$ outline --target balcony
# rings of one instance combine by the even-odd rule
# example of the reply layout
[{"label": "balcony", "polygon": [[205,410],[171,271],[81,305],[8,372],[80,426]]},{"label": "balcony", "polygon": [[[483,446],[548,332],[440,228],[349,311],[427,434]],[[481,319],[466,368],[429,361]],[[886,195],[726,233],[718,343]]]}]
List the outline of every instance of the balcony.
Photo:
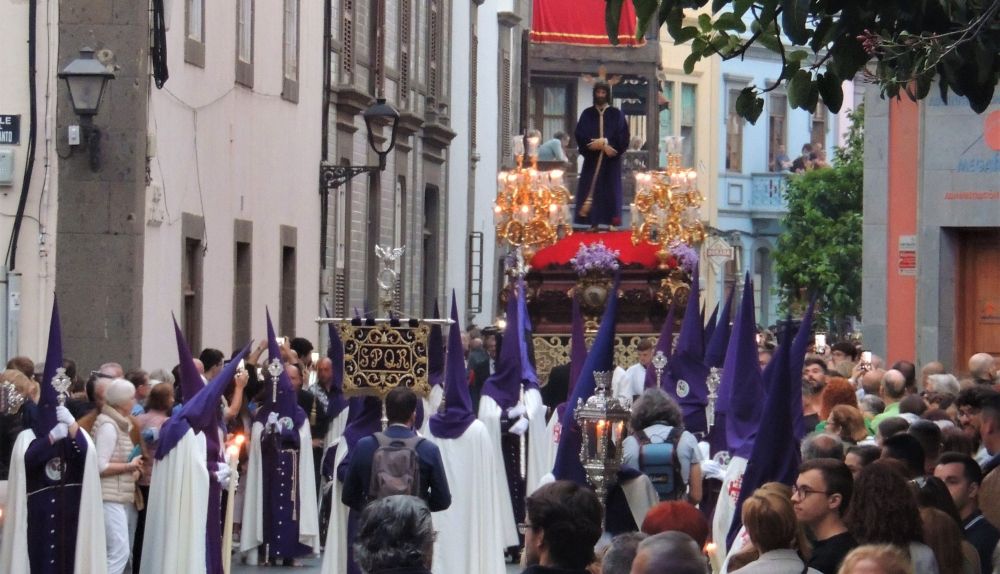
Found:
[{"label": "balcony", "polygon": [[753,218],[777,218],[787,213],[787,202],[785,196],[785,192],[787,184],[787,175],[780,173],[754,173],[751,177],[751,193],[749,209]]}]

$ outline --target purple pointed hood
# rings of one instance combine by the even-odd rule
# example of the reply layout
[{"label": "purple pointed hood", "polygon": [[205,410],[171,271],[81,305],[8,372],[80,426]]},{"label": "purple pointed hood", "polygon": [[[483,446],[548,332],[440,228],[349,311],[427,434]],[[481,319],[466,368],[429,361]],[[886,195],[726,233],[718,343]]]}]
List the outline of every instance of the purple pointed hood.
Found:
[{"label": "purple pointed hood", "polygon": [[[444,384],[445,372],[445,351],[442,327],[439,323],[431,325],[428,340],[428,381],[431,387]],[[440,319],[439,305],[435,299],[433,319]]]},{"label": "purple pointed hood", "polygon": [[789,360],[791,373],[799,373],[798,377],[794,379],[796,383],[791,395],[791,407],[796,439],[800,440],[806,435],[803,417],[803,403],[801,377],[804,365],[806,350],[811,340],[811,330],[814,313],[816,298],[812,297],[801,322],[797,333],[792,343]]},{"label": "purple pointed hood", "polygon": [[587,487],[587,480],[579,455],[582,442],[582,432],[573,415],[574,410],[578,402],[587,400],[595,391],[596,385],[593,373],[597,371],[610,371],[614,369],[614,344],[620,277],[616,274],[614,285],[608,296],[608,302],[594,342],[583,365],[582,372],[560,422],[562,429],[553,470],[556,480],[570,480]]},{"label": "purple pointed hood", "polygon": [[797,478],[800,461],[799,440],[794,436],[791,406],[791,397],[795,389],[800,387],[801,369],[796,373],[791,372],[789,342],[787,334],[773,360],[777,364],[774,370],[775,376],[772,389],[764,403],[762,419],[742,481],[741,488],[727,540],[730,548],[742,524],[741,515],[743,503],[754,491],[765,483],[775,481],[791,486]]},{"label": "purple pointed hood", "polygon": [[348,401],[343,392],[344,370],[344,352],[343,343],[339,335],[339,330],[330,322],[328,328],[329,339],[328,356],[332,364],[332,383],[328,395],[327,415],[331,420],[339,415],[348,405]]},{"label": "purple pointed hood", "polygon": [[[582,371],[583,365],[586,360],[587,354],[584,325],[578,296],[572,296],[572,318],[570,352],[570,365],[567,395],[567,401],[571,398],[577,381]],[[556,415],[561,421],[567,403],[563,402],[556,406]]]},{"label": "purple pointed hood", "polygon": [[745,279],[741,303],[727,347],[717,402],[717,412],[725,418],[727,448],[732,456],[750,457],[759,425],[765,396],[756,345],[756,324],[752,282],[748,273]]},{"label": "purple pointed hood", "polygon": [[290,417],[296,429],[307,419],[304,411],[298,404],[296,392],[283,365],[277,381],[277,396],[273,399],[274,391],[271,386],[274,382],[268,370],[270,363],[275,359],[281,361],[280,348],[277,341],[268,309],[266,313],[268,342],[268,363],[262,368],[265,374],[264,393],[265,401],[255,414],[255,421],[264,423],[271,412],[277,412],[280,417]]},{"label": "purple pointed hood", "polygon": [[459,438],[476,419],[468,386],[461,336],[461,330],[458,318],[457,300],[453,289],[451,318],[453,322],[449,331],[449,336],[445,382],[445,411],[431,416],[429,422],[430,431],[435,437],[451,439]]},{"label": "purple pointed hood", "polygon": [[526,292],[524,279],[520,278],[518,282],[517,296],[518,308],[517,319],[519,323],[518,334],[520,338],[520,350],[521,376],[525,390],[533,388],[538,390],[538,379],[534,364],[532,334],[532,327],[526,304]]},{"label": "purple pointed hood", "polygon": [[[673,342],[673,335],[675,320],[675,305],[673,299],[671,301],[667,316],[663,323],[654,353],[658,351],[663,353],[665,357],[669,358],[672,354]],[[646,371],[645,383],[644,388],[647,389],[657,386],[656,370],[651,366]],[[661,386],[668,379],[669,375],[666,367],[661,376]]]},{"label": "purple pointed hood", "polygon": [[[708,334],[708,329],[706,326],[706,337],[707,343],[705,351],[705,364],[709,367],[722,367],[725,360],[726,352],[730,337],[731,331],[730,321],[731,307],[733,296],[733,291],[731,290],[726,299],[721,312],[721,316],[716,325],[714,322],[716,318],[716,313],[713,313],[712,319],[708,324],[713,327],[711,335]],[[718,312],[718,306],[715,311]]]},{"label": "purple pointed hood", "polygon": [[50,328],[44,370],[37,407],[36,414],[32,427],[36,437],[46,436],[57,425],[56,408],[58,404],[58,397],[52,382],[58,370],[63,364],[61,329],[57,300],[54,298],[50,323]]},{"label": "purple pointed hood", "polygon": [[706,322],[703,330],[704,334],[704,340],[706,347],[706,354],[707,352],[707,348],[716,328],[718,320],[718,314],[720,309],[718,302],[716,304],[707,322]]},{"label": "purple pointed hood", "polygon": [[175,331],[175,338],[178,351],[179,369],[179,387],[181,391],[180,402],[183,404],[195,397],[197,393],[203,389],[205,385],[204,381],[195,364],[194,359],[187,342],[176,320],[176,317],[172,317]]},{"label": "purple pointed hood", "polygon": [[506,305],[506,323],[499,355],[497,359],[495,373],[486,379],[482,388],[482,396],[490,396],[500,408],[505,410],[515,406],[519,402],[523,372],[521,364],[522,350],[518,314],[518,302],[515,294],[518,290],[512,289]]},{"label": "purple pointed hood", "polygon": [[349,413],[343,436],[348,449],[352,449],[361,438],[371,435],[382,430],[381,423],[381,401],[375,396],[352,397],[349,401]]},{"label": "purple pointed hood", "polygon": [[[161,427],[155,458],[160,460],[172,450],[189,430],[199,433],[205,433],[208,444],[218,446],[218,435],[209,431],[221,423],[221,399],[225,391],[235,376],[240,363],[249,352],[251,343],[249,343],[206,385],[196,393],[189,397],[185,401]],[[177,325],[174,320],[175,333],[178,337],[178,348],[181,364],[188,363],[193,367],[193,361]],[[187,357],[182,356],[184,352],[188,353]]]},{"label": "purple pointed hood", "polygon": [[[706,382],[709,371],[704,362],[704,328],[699,311],[699,273],[697,265],[693,272],[693,278],[687,306],[676,348],[667,369],[669,374],[663,389],[676,400],[682,409],[686,430],[694,434],[704,433],[708,431],[705,409],[708,403],[708,390]],[[686,389],[681,385],[681,381],[686,382]]]}]

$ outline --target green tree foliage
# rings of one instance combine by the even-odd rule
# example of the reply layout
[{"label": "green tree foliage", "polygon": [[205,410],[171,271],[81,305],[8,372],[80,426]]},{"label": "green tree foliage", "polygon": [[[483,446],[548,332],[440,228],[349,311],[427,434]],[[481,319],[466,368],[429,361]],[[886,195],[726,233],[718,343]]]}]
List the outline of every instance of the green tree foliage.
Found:
[{"label": "green tree foliage", "polygon": [[[924,99],[936,78],[943,98],[950,91],[967,98],[971,108],[980,114],[989,105],[1000,77],[1000,0],[711,0],[711,15],[702,12],[696,20],[685,18],[685,9],[694,10],[707,6],[710,0],[634,0],[638,22],[637,35],[641,37],[651,25],[664,26],[677,45],[690,42],[691,52],[684,62],[684,71],[690,73],[698,60],[718,55],[725,59],[741,58],[752,45],[760,45],[780,55],[783,69],[773,85],[745,87],[736,103],[736,112],[754,124],[763,109],[762,94],[786,83],[789,105],[813,112],[820,101],[836,114],[843,103],[842,81],[861,73],[881,86],[883,96],[896,97],[903,93],[914,100]],[[624,0],[606,0],[606,24],[611,42],[615,44]]]},{"label": "green tree foliage", "polygon": [[786,189],[788,213],[783,219],[784,231],[779,237],[775,254],[775,264],[783,307],[802,305],[800,296],[803,291],[818,295],[821,314],[834,325],[842,324],[848,317],[860,315],[861,291],[863,165],[863,106],[849,113],[852,123],[845,146],[836,150],[833,166],[790,176]]}]

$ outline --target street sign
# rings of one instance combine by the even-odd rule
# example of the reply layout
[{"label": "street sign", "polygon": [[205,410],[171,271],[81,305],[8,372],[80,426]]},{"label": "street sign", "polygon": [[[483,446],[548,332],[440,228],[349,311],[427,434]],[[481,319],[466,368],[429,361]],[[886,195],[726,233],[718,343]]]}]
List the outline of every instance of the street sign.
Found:
[{"label": "street sign", "polygon": [[14,115],[0,114],[0,144],[13,145],[19,145],[20,141],[20,115]]},{"label": "street sign", "polygon": [[713,265],[720,267],[734,258],[734,250],[732,246],[721,237],[711,237],[706,242],[705,252],[706,256]]}]

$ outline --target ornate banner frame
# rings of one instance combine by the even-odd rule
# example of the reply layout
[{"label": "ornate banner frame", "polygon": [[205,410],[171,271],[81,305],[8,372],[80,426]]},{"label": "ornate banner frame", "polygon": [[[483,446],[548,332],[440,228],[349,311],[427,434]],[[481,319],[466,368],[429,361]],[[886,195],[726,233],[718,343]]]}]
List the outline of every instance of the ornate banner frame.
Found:
[{"label": "ornate banner frame", "polygon": [[317,321],[321,323],[334,323],[344,346],[344,394],[349,397],[358,396],[378,396],[382,401],[391,390],[400,386],[409,388],[422,397],[428,397],[431,389],[428,379],[428,342],[431,320],[392,321],[385,319],[363,322],[353,319],[334,319],[324,318]]}]

